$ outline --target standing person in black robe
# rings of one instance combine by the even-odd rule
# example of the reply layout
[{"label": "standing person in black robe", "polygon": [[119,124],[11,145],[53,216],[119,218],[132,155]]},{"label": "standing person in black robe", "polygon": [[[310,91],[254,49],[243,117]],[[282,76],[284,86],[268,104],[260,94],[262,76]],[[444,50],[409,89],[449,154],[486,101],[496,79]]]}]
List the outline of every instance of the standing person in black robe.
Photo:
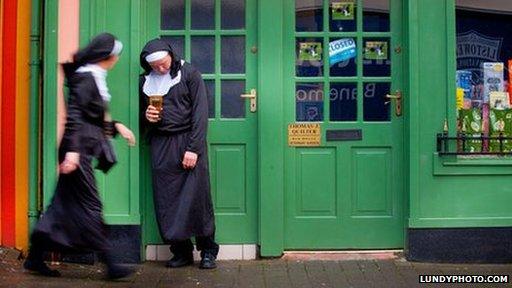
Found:
[{"label": "standing person in black robe", "polygon": [[43,254],[48,251],[71,252],[97,251],[103,254],[108,270],[108,277],[114,279],[130,275],[133,270],[115,263],[102,214],[102,205],[95,181],[92,163],[93,157],[98,159],[98,168],[106,172],[115,164],[116,160],[110,138],[119,133],[127,140],[129,145],[135,145],[135,136],[124,124],[111,120],[108,110],[108,106],[111,96],[106,85],[107,70],[112,69],[118,60],[122,49],[122,43],[109,33],[102,33],[94,38],[87,46],[75,54],[72,62],[63,65],[69,91],[69,98],[67,104],[67,120],[62,142],[59,148],[59,167],[60,171],[57,186],[51,203],[38,222],[31,236],[31,248],[23,268],[47,276],[56,277],[61,275],[58,271],[50,269],[43,261]]},{"label": "standing person in black robe", "polygon": [[[141,118],[148,134],[150,146],[155,210],[160,233],[165,242],[169,244],[173,257],[167,262],[166,267],[175,268],[193,264],[193,245],[190,238],[195,236],[197,248],[201,253],[200,269],[211,269],[216,267],[215,261],[220,247],[214,240],[215,228],[214,213],[210,190],[207,148],[208,105],[205,84],[199,71],[176,56],[168,43],[160,39],[155,39],[147,42],[140,55],[141,65],[146,72],[140,77]],[[148,102],[151,95],[163,95],[163,108],[160,112]]]}]

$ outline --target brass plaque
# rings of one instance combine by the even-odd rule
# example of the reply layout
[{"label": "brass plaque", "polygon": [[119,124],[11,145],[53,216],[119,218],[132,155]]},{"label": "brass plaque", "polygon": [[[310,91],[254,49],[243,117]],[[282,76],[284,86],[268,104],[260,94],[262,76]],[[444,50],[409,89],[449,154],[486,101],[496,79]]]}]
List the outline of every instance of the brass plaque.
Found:
[{"label": "brass plaque", "polygon": [[288,124],[288,145],[290,146],[307,147],[320,146],[321,142],[321,131],[320,124],[313,124],[306,123],[302,124]]}]

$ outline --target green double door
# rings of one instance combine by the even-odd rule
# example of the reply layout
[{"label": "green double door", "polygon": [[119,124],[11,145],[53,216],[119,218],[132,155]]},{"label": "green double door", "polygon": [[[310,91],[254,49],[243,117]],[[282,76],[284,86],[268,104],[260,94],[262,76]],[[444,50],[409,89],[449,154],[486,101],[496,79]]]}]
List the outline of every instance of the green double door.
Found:
[{"label": "green double door", "polygon": [[402,89],[402,13],[401,0],[287,0],[285,10],[285,66],[285,123],[319,123],[321,128],[321,145],[314,147],[285,147],[285,205],[284,250],[303,249],[368,249],[401,248],[404,242],[403,193],[405,182],[403,176],[404,160],[403,119],[397,106],[404,106],[396,97]]},{"label": "green double door", "polygon": [[[258,6],[268,7],[254,0],[148,0],[115,1],[81,1],[81,39],[83,44],[93,35],[102,31],[114,32],[127,45],[120,62],[108,77],[113,95],[126,95],[128,99],[118,96],[112,106],[113,114],[137,132],[138,112],[137,77],[140,72],[138,53],[146,41],[160,36],[171,43],[177,53],[201,71],[206,84],[209,100],[209,150],[210,176],[217,226],[217,240],[222,244],[241,244],[258,243],[258,230],[284,229],[283,249],[348,249],[401,248],[404,242],[404,137],[403,116],[396,112],[400,101],[386,96],[396,97],[402,89],[402,0],[292,0],[276,1],[274,5],[283,5],[283,23],[276,23],[276,29],[283,29],[284,41],[276,41],[265,35],[258,35],[257,18],[266,19],[258,13]],[[303,123],[320,124],[321,145],[312,147],[289,146],[286,140],[275,151],[284,151],[284,171],[275,171],[284,175],[284,191],[283,207],[276,207],[276,220],[284,212],[284,222],[259,223],[258,190],[259,152],[258,145],[270,145],[261,141],[258,132],[258,106],[251,106],[251,89],[260,102],[283,101],[282,114],[266,116],[265,121],[288,124]],[[105,204],[106,219],[111,224],[139,224],[142,217],[143,244],[161,244],[154,214],[148,148],[147,144],[140,140],[141,154],[134,149],[128,149],[121,138],[115,142],[119,152],[120,164],[110,175],[98,177]],[[283,55],[283,64],[266,62],[264,55],[258,56],[258,39],[266,44],[277,42],[274,53]],[[257,72],[268,68],[283,69],[284,83],[258,82]],[[258,95],[258,89],[272,86],[283,87],[283,92],[275,95]],[[269,171],[260,171],[263,178]]]},{"label": "green double door", "polygon": [[[238,244],[257,243],[258,226],[257,221],[257,162],[258,144],[257,133],[257,106],[251,109],[251,90],[257,88],[256,12],[256,0],[241,1],[237,0],[149,0],[144,2],[146,30],[145,40],[161,37],[170,42],[176,53],[200,70],[205,81],[209,100],[209,126],[208,131],[210,178],[217,226],[216,239],[222,244]],[[155,221],[148,154],[145,144],[142,152],[144,165],[141,170],[141,175],[144,182],[141,190],[143,201],[143,227],[145,244],[157,244],[161,241]]]}]

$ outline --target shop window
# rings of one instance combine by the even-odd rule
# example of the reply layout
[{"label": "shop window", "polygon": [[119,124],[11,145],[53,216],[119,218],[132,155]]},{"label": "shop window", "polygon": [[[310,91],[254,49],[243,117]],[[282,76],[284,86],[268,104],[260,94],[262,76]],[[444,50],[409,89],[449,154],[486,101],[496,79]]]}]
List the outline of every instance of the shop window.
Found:
[{"label": "shop window", "polygon": [[512,137],[512,87],[511,83],[512,59],[512,1],[492,0],[481,1],[465,0],[457,0],[456,14],[457,68],[457,124],[458,134],[467,137],[480,137],[466,142],[463,146],[457,145],[458,152],[477,153],[507,153],[512,152],[512,141],[487,139],[487,137]]}]

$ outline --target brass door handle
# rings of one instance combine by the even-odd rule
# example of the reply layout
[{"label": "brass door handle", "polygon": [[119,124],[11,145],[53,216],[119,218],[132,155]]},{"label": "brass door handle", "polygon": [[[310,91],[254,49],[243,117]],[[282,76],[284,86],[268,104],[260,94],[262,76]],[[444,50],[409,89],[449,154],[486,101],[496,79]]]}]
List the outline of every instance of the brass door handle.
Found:
[{"label": "brass door handle", "polygon": [[386,98],[391,99],[400,99],[402,98],[401,94],[397,95],[392,95],[388,94],[387,93]]},{"label": "brass door handle", "polygon": [[395,112],[396,116],[401,116],[402,114],[402,92],[398,90],[394,93],[396,94],[386,94],[385,98],[391,100],[385,102],[385,104],[389,104],[389,102],[394,99],[396,101],[395,104]]},{"label": "brass door handle", "polygon": [[254,113],[255,112],[257,111],[257,100],[256,102],[257,96],[256,89],[251,89],[249,94],[241,94],[240,97],[242,98],[249,99],[250,101],[250,112]]}]

